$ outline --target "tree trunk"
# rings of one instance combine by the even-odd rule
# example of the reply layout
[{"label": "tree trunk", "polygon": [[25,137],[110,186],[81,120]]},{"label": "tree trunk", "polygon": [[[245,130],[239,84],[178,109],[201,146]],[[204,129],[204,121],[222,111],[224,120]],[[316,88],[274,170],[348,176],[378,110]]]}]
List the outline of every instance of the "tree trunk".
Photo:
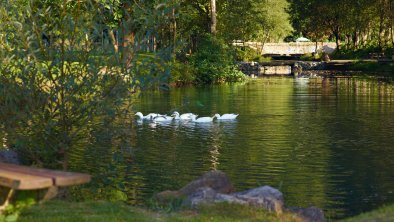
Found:
[{"label": "tree trunk", "polygon": [[336,43],[336,48],[339,52],[340,48],[340,37],[339,32],[339,28],[338,26],[334,28],[333,34],[335,35]]},{"label": "tree trunk", "polygon": [[217,23],[216,16],[216,0],[211,0],[211,5],[210,12],[211,15],[210,22],[211,20],[210,29],[211,34],[215,35],[217,31],[216,28]]},{"label": "tree trunk", "polygon": [[177,30],[177,26],[175,14],[175,7],[173,7],[172,12],[172,31],[173,37],[172,35],[173,41],[172,50],[173,54],[175,54],[176,42]]},{"label": "tree trunk", "polygon": [[114,35],[115,30],[111,30],[113,31],[109,31],[109,35],[111,39],[112,43],[116,53],[118,52],[118,42],[116,41],[115,34]]},{"label": "tree trunk", "polygon": [[392,1],[389,1],[389,6],[390,18],[389,16],[390,21],[390,25],[391,41],[392,45],[394,46],[394,29],[393,31],[394,25],[393,26],[394,20],[394,1],[390,0]]},{"label": "tree trunk", "polygon": [[[381,10],[380,8],[379,23],[379,28],[378,39],[379,49],[382,50],[383,50],[383,43],[384,39],[383,41],[384,35],[384,15],[385,13],[383,7]],[[382,1],[382,6],[384,6],[384,4]]]},{"label": "tree trunk", "polygon": [[352,41],[353,41],[353,45],[355,49],[357,49],[359,44],[359,35],[357,31],[354,31]]}]

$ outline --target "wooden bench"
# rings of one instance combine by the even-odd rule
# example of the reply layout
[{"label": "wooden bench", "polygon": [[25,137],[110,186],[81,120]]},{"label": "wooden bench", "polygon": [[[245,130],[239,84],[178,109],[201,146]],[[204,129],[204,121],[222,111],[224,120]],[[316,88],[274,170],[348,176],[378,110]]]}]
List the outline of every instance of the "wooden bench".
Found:
[{"label": "wooden bench", "polygon": [[2,206],[0,206],[0,210],[4,209],[9,203],[9,202],[16,190],[27,190],[48,189],[41,202],[48,200],[56,196],[58,191],[58,187],[62,187],[86,183],[91,180],[91,176],[87,174],[68,172],[53,170],[37,168],[5,163],[0,163],[0,186],[9,188],[9,191],[5,200]]}]

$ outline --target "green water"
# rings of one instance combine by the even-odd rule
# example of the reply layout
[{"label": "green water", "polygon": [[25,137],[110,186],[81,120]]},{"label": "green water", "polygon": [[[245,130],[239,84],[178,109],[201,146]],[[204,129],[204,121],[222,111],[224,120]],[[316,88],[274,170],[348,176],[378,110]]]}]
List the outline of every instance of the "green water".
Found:
[{"label": "green water", "polygon": [[283,191],[286,206],[314,206],[324,209],[327,218],[340,218],[361,213],[394,202],[394,87],[390,85],[370,80],[344,79],[316,79],[296,81],[292,78],[266,78],[239,84],[172,89],[167,92],[146,92],[135,100],[133,106],[134,111],[140,111],[145,114],[155,112],[170,114],[174,111],[195,113],[201,116],[212,116],[216,113],[240,113],[237,121],[217,122],[204,124],[173,122],[168,124],[136,123],[134,120],[126,130],[130,135],[132,149],[114,149],[104,145],[93,152],[80,153],[89,161],[79,163],[97,174],[92,186],[96,187],[95,195],[122,199],[132,204],[138,204],[151,197],[153,193],[169,189],[177,189],[210,169],[218,169],[224,171],[231,179],[238,191],[267,184]]}]

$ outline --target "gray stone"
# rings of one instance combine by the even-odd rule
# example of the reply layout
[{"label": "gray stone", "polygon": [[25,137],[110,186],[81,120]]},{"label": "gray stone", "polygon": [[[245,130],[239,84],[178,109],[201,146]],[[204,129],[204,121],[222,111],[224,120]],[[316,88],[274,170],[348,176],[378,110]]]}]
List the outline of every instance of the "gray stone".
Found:
[{"label": "gray stone", "polygon": [[204,175],[197,179],[191,182],[179,190],[180,193],[187,196],[194,193],[195,192],[200,188],[205,187],[209,187],[211,188],[215,191],[219,193],[230,193],[234,191],[234,188],[226,174],[221,171],[211,171],[204,174]]},{"label": "gray stone", "polygon": [[256,206],[259,207],[263,207],[268,210],[273,212],[280,213],[283,211],[284,202],[283,195],[280,191],[276,189],[269,186],[264,186],[256,188],[255,188],[233,194],[238,198],[244,200],[250,205]]},{"label": "gray stone", "polygon": [[264,208],[271,212],[279,214],[286,210],[297,214],[304,220],[310,222],[325,222],[324,214],[322,210],[316,207],[304,208],[292,207],[285,209],[283,194],[278,190],[269,186],[263,186],[247,190],[241,192],[231,193],[234,188],[226,175],[220,171],[211,171],[196,179],[177,191],[165,191],[157,194],[157,199],[163,203],[174,198],[184,198],[183,205],[193,208],[197,208],[201,205],[218,203],[222,202],[239,204]]},{"label": "gray stone", "polygon": [[325,215],[324,217],[324,212],[320,209],[316,207],[303,208],[297,207],[290,207],[286,209],[293,213],[295,213],[302,217],[306,222],[326,222]]},{"label": "gray stone", "polygon": [[231,203],[246,204],[248,203],[244,201],[240,199],[239,199],[232,195],[226,194],[217,193],[216,191],[209,187],[204,187],[200,188],[194,193],[190,195],[186,199],[183,204],[190,207],[195,208],[202,204],[210,204],[224,202]]},{"label": "gray stone", "polygon": [[210,188],[214,191],[220,193],[230,193],[234,191],[234,188],[226,174],[220,171],[209,171],[199,178],[189,183],[183,187],[179,190],[175,191],[164,191],[157,194],[156,197],[159,202],[165,202],[171,199],[178,198],[186,197],[191,195],[197,192],[201,188],[206,188],[206,187]]},{"label": "gray stone", "polygon": [[299,61],[294,64],[294,68],[301,71],[304,70],[320,70],[324,69],[325,65],[325,63],[323,62],[305,61]]},{"label": "gray stone", "polygon": [[280,213],[283,211],[283,196],[281,192],[269,186],[265,186],[237,193],[229,194],[225,194],[219,193],[212,189],[208,187],[204,187],[200,188],[194,193],[188,196],[188,198],[184,201],[184,205],[189,206],[193,208],[197,208],[200,204],[209,204],[222,202],[233,203],[252,206],[264,208],[271,212]]}]

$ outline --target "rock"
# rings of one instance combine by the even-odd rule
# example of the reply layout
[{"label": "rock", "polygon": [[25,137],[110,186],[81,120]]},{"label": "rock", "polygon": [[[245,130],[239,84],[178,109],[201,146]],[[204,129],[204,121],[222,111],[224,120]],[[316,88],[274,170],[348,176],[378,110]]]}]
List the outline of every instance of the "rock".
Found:
[{"label": "rock", "polygon": [[302,71],[303,70],[320,70],[324,69],[324,63],[322,62],[316,62],[310,61],[312,62],[306,61],[299,61],[294,64],[294,66],[295,68]]},{"label": "rock", "polygon": [[245,201],[236,197],[233,195],[218,193],[214,190],[211,188],[207,187],[204,187],[200,188],[194,193],[188,196],[188,198],[184,201],[184,205],[189,206],[193,208],[197,208],[199,205],[204,204],[210,204],[222,202],[233,203],[247,205],[249,204]]},{"label": "rock", "polygon": [[189,206],[193,208],[197,208],[201,204],[209,204],[221,202],[233,203],[264,208],[271,212],[275,212],[279,214],[283,212],[283,196],[281,192],[271,187],[267,186],[263,186],[258,188],[252,189],[242,192],[229,194],[225,194],[219,193],[212,189],[213,188],[205,187],[200,188],[190,195],[188,197],[184,202],[184,205]]},{"label": "rock", "polygon": [[0,162],[4,162],[8,163],[19,164],[21,163],[18,155],[15,151],[8,149],[4,149],[6,150],[0,150]]},{"label": "rock", "polygon": [[269,211],[279,214],[286,210],[295,213],[301,217],[306,221],[311,222],[325,222],[324,214],[322,210],[316,207],[304,208],[293,207],[285,209],[283,194],[278,190],[269,186],[263,186],[241,192],[231,193],[234,189],[228,177],[222,171],[210,171],[199,178],[191,182],[179,190],[177,191],[165,191],[157,194],[157,199],[162,203],[175,198],[185,198],[182,205],[197,209],[202,204],[212,204],[222,202],[233,203],[263,208]]},{"label": "rock", "polygon": [[278,190],[269,186],[264,186],[240,192],[233,194],[238,198],[245,201],[250,205],[258,207],[262,207],[272,212],[281,213],[283,212],[284,204],[283,194]]},{"label": "rock", "polygon": [[199,178],[191,182],[179,190],[177,191],[165,191],[161,192],[156,195],[156,199],[161,202],[165,202],[172,199],[186,197],[191,195],[197,192],[201,188],[205,188],[207,187],[218,193],[229,193],[235,190],[226,174],[220,171],[209,171]]},{"label": "rock", "polygon": [[323,54],[323,59],[322,57],[323,61],[327,62],[330,61],[330,58],[328,54]]},{"label": "rock", "polygon": [[234,191],[234,188],[226,174],[221,171],[211,171],[204,174],[204,175],[197,179],[191,182],[179,190],[179,193],[182,195],[188,196],[194,193],[200,188],[204,187],[208,187],[212,188],[215,192],[222,193],[230,193]]},{"label": "rock", "polygon": [[324,217],[324,212],[320,209],[316,207],[303,208],[297,207],[291,207],[287,208],[287,210],[293,213],[295,213],[302,217],[305,221],[310,222],[326,222],[325,215]]}]

